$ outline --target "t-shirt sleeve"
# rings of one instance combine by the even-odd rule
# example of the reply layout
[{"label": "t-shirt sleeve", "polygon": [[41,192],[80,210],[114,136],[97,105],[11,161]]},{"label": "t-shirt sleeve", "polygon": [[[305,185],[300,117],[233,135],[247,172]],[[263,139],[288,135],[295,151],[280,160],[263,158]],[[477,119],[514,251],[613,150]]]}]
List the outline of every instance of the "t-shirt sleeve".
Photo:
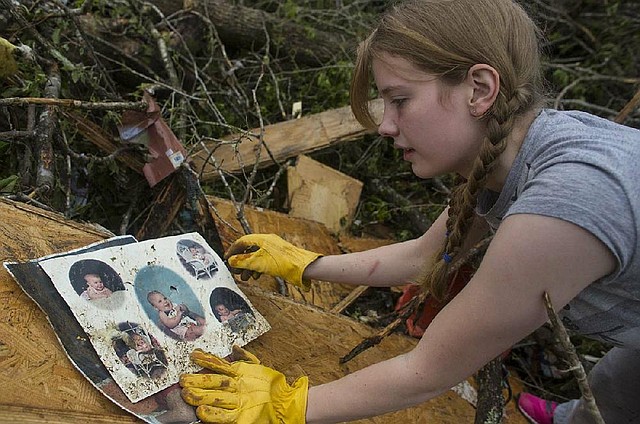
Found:
[{"label": "t-shirt sleeve", "polygon": [[558,218],[575,224],[585,229],[594,235],[606,245],[614,255],[617,261],[617,270],[603,280],[607,282],[623,273],[629,265],[636,245],[636,226],[632,206],[622,184],[614,173],[587,163],[565,162],[549,166],[528,180],[519,197],[511,206],[505,216],[526,213]]}]

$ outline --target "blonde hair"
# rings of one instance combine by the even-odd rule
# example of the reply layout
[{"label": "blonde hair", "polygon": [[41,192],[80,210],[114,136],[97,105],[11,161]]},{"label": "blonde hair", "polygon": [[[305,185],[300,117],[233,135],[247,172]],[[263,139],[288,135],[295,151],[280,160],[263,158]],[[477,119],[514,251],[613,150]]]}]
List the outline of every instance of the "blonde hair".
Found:
[{"label": "blonde hair", "polygon": [[474,219],[478,193],[483,187],[494,163],[506,147],[506,139],[511,132],[516,118],[539,106],[544,98],[539,41],[540,32],[535,24],[523,9],[512,0],[411,0],[394,5],[381,18],[377,27],[359,46],[350,90],[352,111],[360,123],[367,128],[378,127],[368,108],[371,84],[371,61],[386,54],[405,58],[420,70],[438,77],[445,87],[458,85],[465,79],[470,68],[477,63],[491,65],[500,75],[499,93],[491,108],[480,118],[486,122],[486,135],[468,178],[453,189],[446,223],[448,234],[440,250],[433,259],[433,265],[423,271],[418,281],[439,300],[447,298],[448,281],[447,274],[450,260],[459,250]]}]

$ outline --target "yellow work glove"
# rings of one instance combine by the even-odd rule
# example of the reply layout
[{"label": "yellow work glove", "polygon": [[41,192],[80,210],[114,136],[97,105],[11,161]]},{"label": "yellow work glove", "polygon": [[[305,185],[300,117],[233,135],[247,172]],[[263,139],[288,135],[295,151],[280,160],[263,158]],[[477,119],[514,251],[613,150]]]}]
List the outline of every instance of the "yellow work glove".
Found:
[{"label": "yellow work glove", "polygon": [[233,272],[241,274],[241,279],[246,281],[251,276],[256,278],[263,273],[276,277],[280,277],[288,282],[306,290],[310,289],[310,281],[302,278],[304,271],[308,265],[323,255],[297,247],[274,234],[251,234],[239,238],[230,246],[225,256]]},{"label": "yellow work glove", "polygon": [[214,372],[206,374],[183,374],[180,378],[183,400],[193,406],[197,406],[196,415],[202,422],[209,423],[265,424],[270,423],[304,424],[307,404],[308,380],[306,376],[298,378],[292,385],[287,384],[284,374],[265,366],[260,365],[260,361],[252,354],[237,346],[233,346],[233,356],[240,358],[233,363],[198,349],[192,352],[191,359],[197,364]]}]

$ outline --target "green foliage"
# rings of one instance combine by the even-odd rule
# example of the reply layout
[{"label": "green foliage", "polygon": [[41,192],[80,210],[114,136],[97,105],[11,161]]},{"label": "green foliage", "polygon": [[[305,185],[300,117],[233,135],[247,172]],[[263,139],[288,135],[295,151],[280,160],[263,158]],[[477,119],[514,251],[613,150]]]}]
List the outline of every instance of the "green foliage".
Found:
[{"label": "green foliage", "polygon": [[19,180],[19,176],[15,175],[12,175],[6,178],[0,179],[0,192],[1,194],[5,194],[14,193],[17,187],[17,184]]},{"label": "green foliage", "polygon": [[[352,69],[350,53],[336,51],[335,59],[314,67],[297,63],[285,48],[288,40],[272,35],[268,52],[265,47],[250,49],[228,44],[222,56],[222,46],[205,23],[190,26],[201,30],[202,39],[212,42],[204,46],[191,42],[186,47],[158,15],[130,2],[91,0],[89,11],[98,24],[109,23],[115,27],[111,34],[97,34],[122,51],[106,49],[92,37],[81,39],[72,21],[37,5],[20,8],[26,19],[76,66],[61,66],[62,97],[93,101],[140,99],[144,89],[153,89],[164,118],[189,150],[197,149],[201,140],[219,138],[229,134],[289,119],[293,102],[302,102],[303,116],[348,105],[348,93]],[[568,88],[558,100],[562,108],[581,108],[610,117],[606,110],[618,111],[638,88],[627,80],[637,77],[640,53],[640,24],[630,2],[585,0],[560,5],[555,2],[536,2],[530,5],[545,29],[547,58],[546,75],[554,94]],[[414,177],[398,151],[388,141],[368,135],[360,140],[331,147],[313,154],[314,158],[366,183],[353,231],[360,234],[375,225],[386,225],[398,239],[416,237],[416,231],[407,217],[412,213],[422,214],[432,221],[443,208],[448,196],[431,181],[421,181]],[[243,3],[303,27],[311,48],[320,31],[338,34],[355,45],[370,29],[378,14],[389,2],[342,1],[340,7],[332,0],[262,0]],[[87,172],[89,191],[87,203],[74,208],[78,218],[102,223],[116,231],[123,207],[135,202],[134,191],[123,191],[117,186],[134,187],[146,196],[150,193],[143,178],[126,169],[119,160],[103,163],[72,159],[71,172]],[[46,61],[20,63],[20,77],[0,84],[0,94],[4,97],[41,97],[49,69],[39,67]],[[251,186],[250,201],[286,212],[286,177],[274,182],[278,167],[272,166],[259,171]],[[0,144],[0,180],[18,175],[27,140]],[[182,86],[174,92],[158,53],[157,44],[147,29],[149,21],[154,24],[167,44]],[[59,120],[70,148],[90,158],[105,155],[64,119]],[[229,190],[240,199],[247,189],[247,175],[227,176],[227,186],[218,180],[204,186],[205,192],[229,198]],[[102,127],[105,134],[116,137],[122,111],[86,113],[86,118]],[[26,108],[10,108],[8,116],[0,116],[0,131],[27,128]],[[61,182],[58,193],[65,194],[68,182],[66,155],[58,143],[56,171]],[[408,200],[409,206],[401,206],[382,195],[369,183],[375,179]],[[38,47],[31,35],[17,27],[10,27],[23,43]],[[168,17],[173,29],[177,28],[185,17]],[[65,209],[65,196],[61,194],[53,208]],[[51,62],[56,60],[40,48],[37,52]],[[13,184],[10,189],[27,191],[32,188]],[[98,52],[99,64],[89,52],[91,48]],[[451,178],[443,178],[442,184],[452,186]],[[75,0],[74,7],[80,6],[84,1]],[[627,124],[638,125],[637,117]],[[259,113],[253,99],[254,89]]]},{"label": "green foliage", "polygon": [[286,0],[282,6],[282,12],[287,19],[291,20],[295,20],[297,19],[300,7],[295,1],[291,0]]},{"label": "green foliage", "polygon": [[[634,91],[633,79],[637,79],[640,66],[640,22],[637,17],[638,4],[633,2],[585,0],[581,2],[581,7],[574,10],[563,11],[551,2],[542,13],[554,13],[554,17],[548,17],[544,25],[550,66],[547,67],[547,78],[552,84],[552,91],[556,93],[563,92],[563,97],[555,100],[565,109],[581,109],[609,118],[630,100]],[[638,127],[640,122],[635,120],[626,123]],[[608,108],[612,113],[606,113],[602,107]]]}]

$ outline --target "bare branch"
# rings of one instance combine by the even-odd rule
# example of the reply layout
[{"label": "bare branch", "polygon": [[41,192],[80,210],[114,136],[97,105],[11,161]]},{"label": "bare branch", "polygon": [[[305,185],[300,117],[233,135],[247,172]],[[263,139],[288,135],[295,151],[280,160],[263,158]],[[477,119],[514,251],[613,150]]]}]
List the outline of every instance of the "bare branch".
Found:
[{"label": "bare branch", "polygon": [[134,102],[91,102],[71,99],[38,98],[28,97],[14,97],[8,98],[0,99],[0,106],[13,106],[36,105],[57,106],[71,108],[76,108],[90,110],[137,110],[142,111],[146,110],[148,106],[146,102],[142,101]]},{"label": "bare branch", "polygon": [[587,375],[579,359],[575,348],[571,342],[568,334],[564,326],[559,319],[553,307],[549,294],[545,290],[544,295],[544,302],[551,324],[554,334],[560,343],[568,359],[569,370],[573,372],[581,392],[582,396],[593,419],[596,424],[606,424],[603,419],[597,406],[587,379]]}]

